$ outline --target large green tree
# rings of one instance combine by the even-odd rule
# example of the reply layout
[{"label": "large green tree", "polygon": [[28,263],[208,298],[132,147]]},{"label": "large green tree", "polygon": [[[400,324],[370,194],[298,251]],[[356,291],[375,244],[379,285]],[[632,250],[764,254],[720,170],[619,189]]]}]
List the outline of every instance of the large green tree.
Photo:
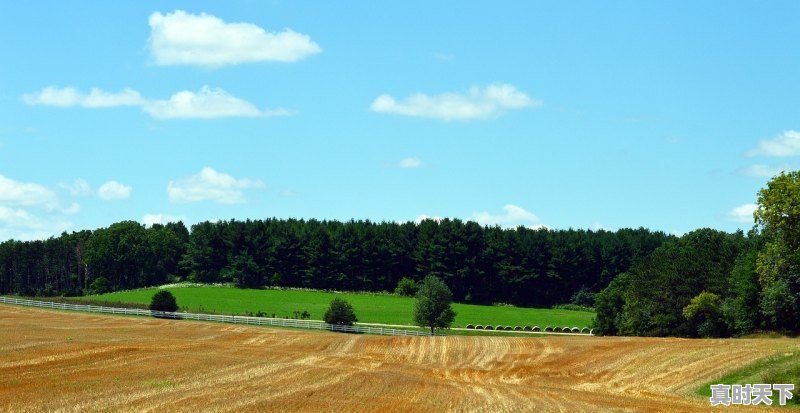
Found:
[{"label": "large green tree", "polygon": [[769,181],[766,188],[759,191],[758,200],[758,207],[754,213],[755,222],[767,240],[765,247],[759,252],[756,264],[756,268],[761,286],[761,309],[768,327],[777,329],[800,330],[800,170],[788,173],[782,173]]},{"label": "large green tree", "polygon": [[433,335],[435,328],[449,328],[455,318],[456,314],[451,307],[452,299],[452,294],[449,288],[436,276],[428,275],[422,282],[417,293],[413,316],[415,323],[420,326],[430,328]]}]

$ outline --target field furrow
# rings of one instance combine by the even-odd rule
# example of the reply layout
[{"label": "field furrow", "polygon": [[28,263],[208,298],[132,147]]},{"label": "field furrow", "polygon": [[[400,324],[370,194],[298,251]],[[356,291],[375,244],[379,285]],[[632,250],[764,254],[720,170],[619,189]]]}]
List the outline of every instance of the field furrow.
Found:
[{"label": "field furrow", "polygon": [[168,411],[250,412],[273,411],[478,411],[495,412],[538,411],[707,411],[708,400],[690,394],[698,385],[759,358],[798,348],[798,340],[696,340],[639,338],[567,337],[388,337],[287,330],[208,323],[72,313],[6,306],[0,306],[0,411],[39,412],[128,411],[145,412]]}]

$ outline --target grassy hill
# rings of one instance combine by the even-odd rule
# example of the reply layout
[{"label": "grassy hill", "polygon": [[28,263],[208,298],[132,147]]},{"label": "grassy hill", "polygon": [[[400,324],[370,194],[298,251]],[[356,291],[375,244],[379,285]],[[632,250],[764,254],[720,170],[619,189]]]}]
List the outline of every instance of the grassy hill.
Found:
[{"label": "grassy hill", "polygon": [[[341,293],[301,290],[247,289],[219,286],[176,286],[165,288],[175,296],[182,311],[242,315],[261,313],[268,317],[293,317],[295,311],[308,311],[313,319],[320,320],[333,297],[342,297],[353,305],[360,322],[406,325],[413,325],[412,315],[414,299],[387,294]],[[590,325],[594,317],[594,312],[514,307],[510,306],[488,306],[464,304],[453,304],[457,316],[453,327],[463,327],[469,324],[522,326],[554,326],[585,327]],[[157,288],[150,288],[82,297],[81,300],[127,303],[149,303]]]}]

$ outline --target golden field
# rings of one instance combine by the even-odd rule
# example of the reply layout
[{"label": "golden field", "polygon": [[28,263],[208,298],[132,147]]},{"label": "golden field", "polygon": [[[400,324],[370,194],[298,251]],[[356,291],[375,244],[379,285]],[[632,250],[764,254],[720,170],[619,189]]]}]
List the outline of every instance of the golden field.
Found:
[{"label": "golden field", "polygon": [[[761,357],[798,349],[797,339],[708,340],[583,337],[393,337],[354,335],[195,322],[60,312],[0,305],[0,411],[16,412],[131,411],[173,412],[352,411],[375,412],[438,411],[565,411],[710,411],[707,399],[692,394],[698,386]],[[762,411],[770,409],[760,406],[749,410]]]}]

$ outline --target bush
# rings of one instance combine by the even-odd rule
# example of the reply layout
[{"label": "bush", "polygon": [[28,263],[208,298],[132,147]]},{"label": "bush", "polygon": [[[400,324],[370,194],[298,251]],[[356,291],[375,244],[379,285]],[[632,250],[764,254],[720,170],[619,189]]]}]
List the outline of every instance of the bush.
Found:
[{"label": "bush", "polygon": [[323,316],[324,321],[329,324],[342,325],[346,325],[350,326],[354,323],[358,321],[352,306],[345,300],[337,297],[333,299],[328,309]]},{"label": "bush", "polygon": [[412,279],[407,277],[403,277],[398,283],[394,293],[401,296],[407,296],[412,297],[416,295],[419,288],[418,284]]},{"label": "bush", "polygon": [[169,291],[165,290],[161,290],[156,293],[152,298],[151,303],[149,308],[151,311],[155,311],[174,312],[178,310],[178,306],[175,297]]},{"label": "bush", "polygon": [[104,277],[98,277],[92,281],[89,287],[89,294],[103,294],[111,291],[111,287],[108,279]]},{"label": "bush", "polygon": [[561,304],[555,305],[551,308],[556,309],[574,311],[594,311],[593,307],[589,307],[573,304],[569,303],[571,304]]},{"label": "bush", "polygon": [[578,306],[585,307],[594,307],[595,303],[595,295],[590,291],[584,287],[572,295],[570,303]]}]

